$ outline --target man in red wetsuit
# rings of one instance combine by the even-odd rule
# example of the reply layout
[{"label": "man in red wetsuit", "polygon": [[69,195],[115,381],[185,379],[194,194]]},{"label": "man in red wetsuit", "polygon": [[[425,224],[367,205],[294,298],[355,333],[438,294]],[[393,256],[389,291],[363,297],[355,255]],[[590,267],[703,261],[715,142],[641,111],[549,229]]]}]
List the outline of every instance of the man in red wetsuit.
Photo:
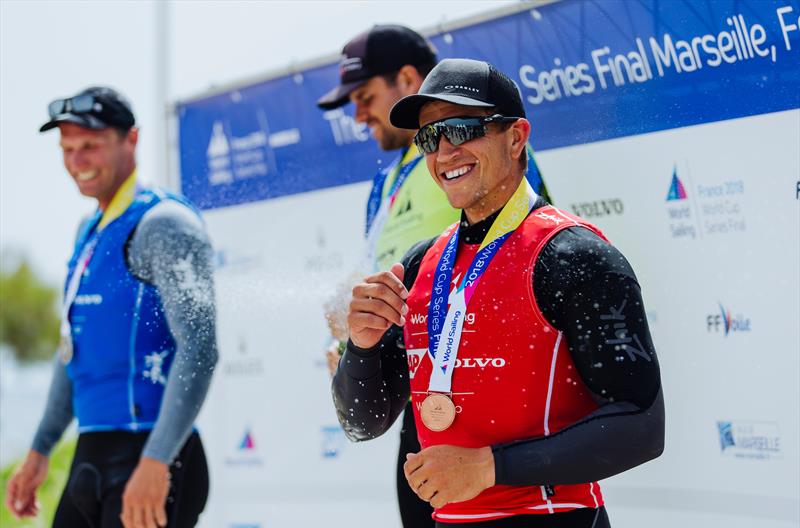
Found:
[{"label": "man in red wetsuit", "polygon": [[531,132],[516,84],[486,62],[447,58],[432,70],[417,94],[402,99],[390,112],[393,126],[418,130],[414,141],[424,155],[430,173],[454,207],[462,209],[462,219],[437,238],[417,244],[389,271],[371,275],[354,288],[348,316],[350,339],[333,383],[334,402],[348,437],[361,441],[379,436],[391,426],[411,394],[422,450],[409,456],[404,468],[410,487],[434,507],[437,527],[455,523],[476,527],[608,527],[609,523],[598,481],[658,457],[663,449],[664,413],[658,364],[647,323],[639,287],[630,265],[595,226],[549,205],[525,181],[525,145]]}]

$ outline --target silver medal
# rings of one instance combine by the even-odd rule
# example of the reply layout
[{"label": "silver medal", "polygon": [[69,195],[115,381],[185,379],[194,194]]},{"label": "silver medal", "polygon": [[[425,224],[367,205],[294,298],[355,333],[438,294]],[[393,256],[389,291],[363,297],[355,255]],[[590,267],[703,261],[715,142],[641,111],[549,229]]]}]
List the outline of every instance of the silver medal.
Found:
[{"label": "silver medal", "polygon": [[65,365],[69,364],[73,357],[73,342],[70,334],[64,335],[62,333],[60,340],[58,352],[60,360]]}]

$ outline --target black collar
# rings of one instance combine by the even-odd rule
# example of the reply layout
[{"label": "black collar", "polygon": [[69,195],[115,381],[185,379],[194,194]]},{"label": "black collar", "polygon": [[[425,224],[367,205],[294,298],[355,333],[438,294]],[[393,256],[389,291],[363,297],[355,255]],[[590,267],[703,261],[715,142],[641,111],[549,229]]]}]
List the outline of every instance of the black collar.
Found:
[{"label": "black collar", "polygon": [[[478,244],[482,243],[492,224],[502,210],[502,208],[490,215],[486,218],[474,224],[469,224],[466,215],[462,209],[459,231],[459,238],[462,243],[469,244]],[[549,204],[541,196],[538,195],[532,211]]]}]

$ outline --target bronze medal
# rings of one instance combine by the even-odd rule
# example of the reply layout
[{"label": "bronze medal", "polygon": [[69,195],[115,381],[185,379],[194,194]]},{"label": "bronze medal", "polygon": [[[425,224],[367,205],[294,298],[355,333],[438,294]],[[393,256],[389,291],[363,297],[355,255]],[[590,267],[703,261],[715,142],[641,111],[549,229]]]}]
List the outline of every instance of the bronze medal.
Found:
[{"label": "bronze medal", "polygon": [[456,413],[455,406],[451,399],[447,395],[440,393],[431,393],[423,400],[420,410],[420,414],[423,424],[430,430],[436,432],[444,431],[453,423]]},{"label": "bronze medal", "polygon": [[62,363],[65,365],[69,364],[72,359],[73,355],[73,345],[71,335],[61,335],[58,351],[59,357]]}]

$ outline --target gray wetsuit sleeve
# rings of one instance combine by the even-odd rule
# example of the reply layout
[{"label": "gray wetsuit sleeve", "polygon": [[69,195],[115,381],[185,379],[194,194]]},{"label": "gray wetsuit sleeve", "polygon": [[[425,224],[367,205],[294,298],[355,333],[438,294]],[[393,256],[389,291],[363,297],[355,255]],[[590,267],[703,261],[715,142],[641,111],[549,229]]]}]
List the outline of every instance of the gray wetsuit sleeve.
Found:
[{"label": "gray wetsuit sleeve", "polygon": [[71,382],[67,375],[65,367],[57,357],[54,364],[53,376],[49,390],[44,414],[40,422],[32,443],[32,449],[43,455],[48,456],[61,437],[64,432],[71,422],[73,417],[72,396],[72,387]]},{"label": "gray wetsuit sleeve", "polygon": [[167,380],[158,418],[143,450],[143,455],[168,464],[173,460],[187,439],[206,396],[218,357],[216,337],[216,318],[211,245],[202,220],[187,207],[173,200],[165,200],[146,213],[129,241],[127,259],[131,272],[140,279],[154,285],[158,290],[169,326],[176,343],[176,353]]},{"label": "gray wetsuit sleeve", "polygon": [[[57,356],[54,365],[54,369],[45,409],[43,416],[39,424],[32,443],[32,449],[47,457],[73,419],[72,394],[72,385],[65,368]],[[82,219],[76,232],[76,238],[82,231],[91,217],[88,216]]]}]

